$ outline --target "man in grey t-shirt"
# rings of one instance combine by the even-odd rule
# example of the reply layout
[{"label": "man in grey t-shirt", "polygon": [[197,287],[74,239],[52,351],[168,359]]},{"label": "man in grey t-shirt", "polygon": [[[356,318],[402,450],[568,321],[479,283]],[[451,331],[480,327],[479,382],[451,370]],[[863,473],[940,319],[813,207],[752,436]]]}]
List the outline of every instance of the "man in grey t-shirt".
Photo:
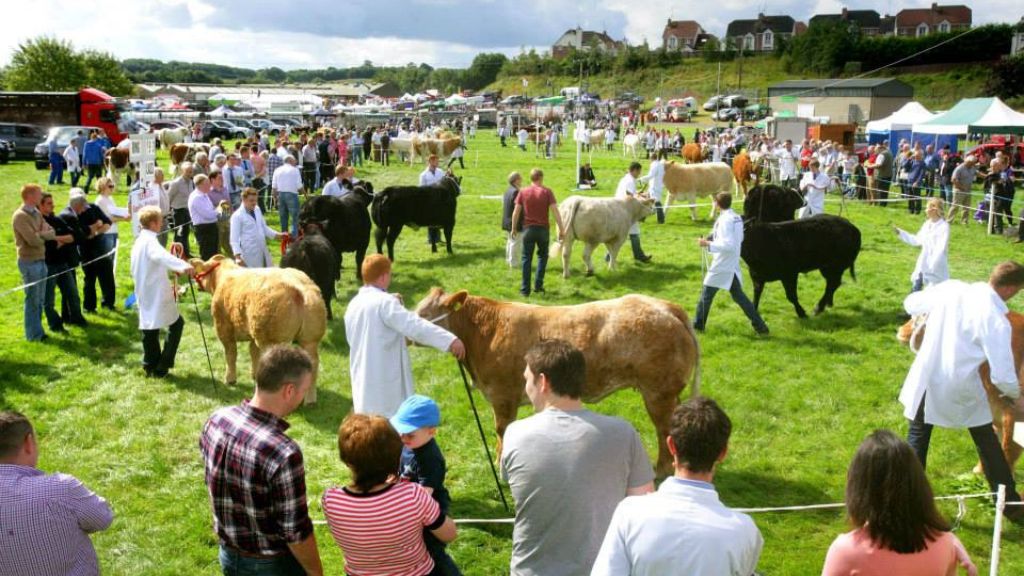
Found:
[{"label": "man in grey t-shirt", "polygon": [[636,430],[623,420],[594,413],[584,408],[580,398],[586,378],[584,355],[569,343],[559,340],[545,340],[536,345],[526,354],[525,391],[537,413],[529,418],[510,424],[504,434],[501,464],[504,477],[509,482],[516,505],[511,571],[512,576],[585,576],[589,574],[616,506],[626,495],[641,495],[653,491],[653,469]]}]

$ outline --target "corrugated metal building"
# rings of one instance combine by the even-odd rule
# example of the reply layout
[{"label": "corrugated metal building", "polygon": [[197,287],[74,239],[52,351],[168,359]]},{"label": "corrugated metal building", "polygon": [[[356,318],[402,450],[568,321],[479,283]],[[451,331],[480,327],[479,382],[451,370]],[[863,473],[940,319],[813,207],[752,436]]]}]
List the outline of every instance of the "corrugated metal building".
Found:
[{"label": "corrugated metal building", "polygon": [[888,116],[913,99],[913,87],[902,81],[890,78],[873,79],[840,79],[794,80],[779,83],[768,87],[769,105],[777,116],[816,118],[826,118],[833,123],[857,123],[861,124]]}]

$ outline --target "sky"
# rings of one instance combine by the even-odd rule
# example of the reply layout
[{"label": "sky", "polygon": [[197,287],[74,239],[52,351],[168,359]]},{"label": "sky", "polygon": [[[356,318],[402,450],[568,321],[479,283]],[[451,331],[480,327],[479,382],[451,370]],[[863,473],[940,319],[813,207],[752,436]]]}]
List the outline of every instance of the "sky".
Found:
[{"label": "sky", "polygon": [[[633,45],[647,40],[652,47],[658,47],[667,18],[696,20],[709,32],[721,36],[730,20],[756,17],[757,13],[786,14],[804,22],[816,13],[838,13],[845,3],[835,0],[718,0],[714,2],[653,0],[326,0],[31,0],[27,6],[7,7],[0,23],[0,64],[6,65],[19,43],[43,34],[71,41],[77,49],[98,49],[112,53],[117,59],[138,58],[214,63],[250,68],[279,67],[284,69],[358,66],[367,59],[378,65],[404,65],[412,61],[438,67],[466,67],[478,52],[501,52],[513,57],[524,48],[547,49],[564,31],[577,27],[607,31],[614,39],[626,39]],[[1024,13],[1020,0],[985,0],[971,3],[975,24],[1019,20]],[[862,0],[847,7],[893,14],[902,8],[931,6],[930,0]]]}]

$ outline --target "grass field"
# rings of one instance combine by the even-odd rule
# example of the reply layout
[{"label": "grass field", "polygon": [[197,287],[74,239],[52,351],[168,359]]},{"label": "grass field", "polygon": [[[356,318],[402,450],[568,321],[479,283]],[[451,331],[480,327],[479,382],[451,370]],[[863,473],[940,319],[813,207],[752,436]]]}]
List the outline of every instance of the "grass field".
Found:
[{"label": "grass field", "polygon": [[[210,380],[198,324],[190,299],[180,305],[187,322],[176,369],[169,380],[144,380],[140,366],[141,348],[134,312],[104,312],[91,316],[91,327],[52,337],[46,344],[27,344],[22,338],[22,294],[0,295],[0,408],[24,411],[36,425],[42,448],[41,468],[73,474],[110,501],[117,517],[109,530],[93,537],[105,575],[205,575],[218,573],[217,554],[197,444],[200,427],[211,412],[251,395],[247,353],[239,354],[239,383],[231,388]],[[703,393],[718,400],[735,422],[730,454],[715,479],[724,501],[730,506],[759,507],[841,502],[847,465],[860,440],[876,427],[907,431],[896,397],[912,355],[893,340],[917,251],[898,242],[890,226],[916,230],[921,221],[896,205],[885,209],[850,204],[848,215],[864,234],[855,283],[847,276],[832,310],[819,317],[799,321],[777,282],[768,287],[760,310],[773,331],[769,339],[755,339],[740,309],[723,295],[717,299],[701,344],[703,351]],[[423,231],[405,230],[398,242],[393,286],[411,306],[433,286],[518,301],[518,272],[505,266],[500,202],[486,197],[503,193],[507,172],[541,166],[560,200],[571,194],[575,160],[567,147],[555,161],[513,148],[501,149],[492,133],[481,133],[469,146],[452,256],[430,253]],[[572,304],[637,292],[672,300],[693,313],[702,280],[701,256],[694,239],[710,230],[710,219],[691,224],[687,210],[670,210],[666,225],[649,219],[642,227],[644,249],[655,257],[652,265],[638,267],[626,257],[619,270],[584,279],[578,259],[570,280],[560,278],[560,265],[551,262],[546,294],[530,300],[542,304]],[[447,456],[454,517],[505,518],[454,361],[431,349],[412,349],[417,391],[437,398],[445,418],[438,439]],[[292,415],[290,433],[304,449],[313,517],[322,519],[318,498],[328,486],[345,483],[348,475],[336,456],[336,429],[351,406],[343,310],[356,290],[351,257],[347,257],[334,318],[321,347],[320,403]],[[770,576],[817,574],[831,540],[846,527],[841,510],[754,514],[766,541],[759,570]],[[985,492],[985,482],[969,473],[976,459],[967,431],[936,430],[928,470],[937,494]],[[450,551],[467,575],[507,574],[511,527],[465,524]],[[980,281],[999,260],[1020,256],[1020,249],[973,226],[953,228],[949,261],[955,278]],[[975,498],[957,532],[981,570],[987,574],[993,523],[992,504]],[[628,419],[639,431],[653,458],[657,441],[638,394],[623,390],[592,408]],[[0,213],[9,214],[18,206],[19,185],[47,179],[27,161],[0,167]],[[599,152],[592,159],[601,187],[592,194],[609,196],[628,163],[618,154]],[[1005,532],[1001,574],[1024,574],[1024,530],[1011,524]],[[10,226],[0,227],[0,292],[20,284]],[[359,172],[377,186],[414,182],[420,167],[364,168]],[[124,225],[118,265],[118,302],[130,294],[130,234]],[[323,525],[316,532],[328,575],[343,574],[342,556]],[[811,273],[800,280],[801,301],[809,310],[824,289],[821,277]],[[209,340],[218,379],[224,367],[221,345]],[[199,294],[207,338],[212,338],[207,295]],[[493,434],[489,408],[477,393],[487,431]],[[59,207],[66,203],[68,186],[53,188]],[[956,503],[943,502],[940,509],[953,517]],[[1010,307],[1023,310],[1020,297]],[[116,202],[126,204],[120,189]]]}]

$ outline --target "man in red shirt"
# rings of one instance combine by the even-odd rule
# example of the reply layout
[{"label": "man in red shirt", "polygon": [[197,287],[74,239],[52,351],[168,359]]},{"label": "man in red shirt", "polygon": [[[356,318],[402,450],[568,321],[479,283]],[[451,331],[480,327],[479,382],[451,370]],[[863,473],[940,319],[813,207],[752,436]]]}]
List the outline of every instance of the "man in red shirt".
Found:
[{"label": "man in red shirt", "polygon": [[516,198],[512,219],[512,234],[514,238],[520,222],[524,224],[522,250],[522,282],[520,292],[523,296],[529,296],[533,253],[536,248],[538,261],[533,292],[544,293],[544,275],[548,258],[548,250],[550,226],[549,219],[549,212],[558,225],[558,241],[564,238],[564,228],[554,195],[550,189],[543,186],[543,171],[535,167],[530,173],[531,185],[521,190]]}]

